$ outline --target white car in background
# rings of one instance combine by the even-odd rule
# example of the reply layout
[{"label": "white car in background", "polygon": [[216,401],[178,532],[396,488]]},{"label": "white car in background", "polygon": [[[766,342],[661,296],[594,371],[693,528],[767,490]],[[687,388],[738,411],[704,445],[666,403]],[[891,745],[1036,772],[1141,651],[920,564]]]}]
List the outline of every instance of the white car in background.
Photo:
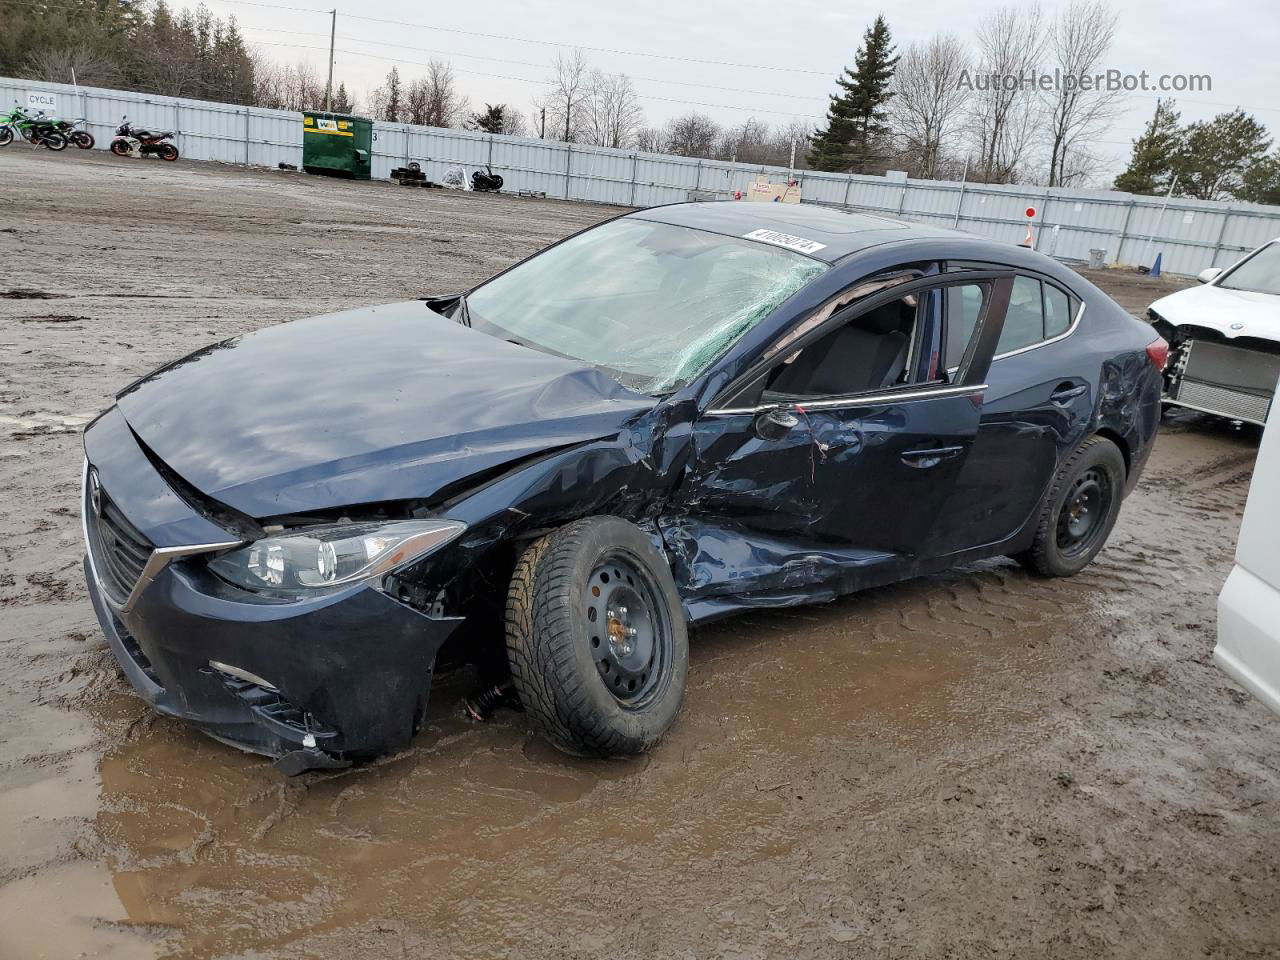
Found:
[{"label": "white car in background", "polygon": [[1269,425],[1264,432],[1242,523],[1234,567],[1220,595],[1218,610],[1218,641],[1213,655],[1220,668],[1276,712],[1280,714],[1280,549],[1276,549],[1280,527],[1280,411],[1280,407],[1273,407]]},{"label": "white car in background", "polygon": [[1280,373],[1280,238],[1263,245],[1224,271],[1211,266],[1199,275],[1202,286],[1183,290],[1155,301],[1148,309],[1148,319],[1171,347],[1166,365],[1163,402],[1258,425],[1266,423]]}]

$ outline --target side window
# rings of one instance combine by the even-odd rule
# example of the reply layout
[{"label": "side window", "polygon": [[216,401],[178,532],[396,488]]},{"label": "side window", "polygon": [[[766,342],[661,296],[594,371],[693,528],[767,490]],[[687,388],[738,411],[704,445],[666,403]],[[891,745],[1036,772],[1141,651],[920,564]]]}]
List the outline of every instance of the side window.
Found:
[{"label": "side window", "polygon": [[996,356],[1034,344],[1044,339],[1045,325],[1040,281],[1027,276],[1019,276],[1014,281],[1002,331],[996,350]]},{"label": "side window", "polygon": [[1071,314],[1071,301],[1067,294],[1056,287],[1046,283],[1043,287],[1044,298],[1045,332],[1046,339],[1058,336],[1066,332],[1070,327],[1072,319]]},{"label": "side window", "polygon": [[949,370],[959,366],[973,337],[982,314],[987,287],[976,283],[945,288],[946,310],[946,336],[944,354],[944,367]]},{"label": "side window", "polygon": [[765,389],[767,393],[796,397],[841,396],[890,388],[911,381],[912,346],[918,341],[917,320],[924,312],[920,304],[929,302],[928,295],[910,294],[872,309],[857,312],[846,322],[807,346],[787,357],[770,372]]}]

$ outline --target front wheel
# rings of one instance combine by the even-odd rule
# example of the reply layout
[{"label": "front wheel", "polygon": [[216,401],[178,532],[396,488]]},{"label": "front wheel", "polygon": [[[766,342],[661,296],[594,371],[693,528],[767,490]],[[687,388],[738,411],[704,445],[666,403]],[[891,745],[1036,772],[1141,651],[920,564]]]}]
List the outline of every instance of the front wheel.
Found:
[{"label": "front wheel", "polygon": [[1090,563],[1105,544],[1117,518],[1123,497],[1126,468],[1123,456],[1115,443],[1103,437],[1095,436],[1085,441],[1062,465],[1045,495],[1031,548],[1017,558],[1030,572],[1047,577],[1073,576]]},{"label": "front wheel", "polygon": [[594,517],[572,523],[541,538],[525,549],[513,574],[506,607],[507,650],[512,679],[528,716],[548,740],[565,752],[580,756],[608,756],[640,753],[654,745],[674,721],[682,702],[688,669],[688,637],[682,608],[667,561],[641,529],[617,517]]},{"label": "front wheel", "polygon": [[60,151],[65,149],[68,144],[66,137],[60,133],[54,132],[41,134],[40,139],[40,144],[52,151]]},{"label": "front wheel", "polygon": [[95,144],[95,139],[90,133],[83,131],[79,131],[71,134],[71,142],[77,147],[81,149],[92,149]]},{"label": "front wheel", "polygon": [[162,159],[166,161],[174,161],[178,159],[179,155],[178,149],[172,144],[166,143],[159,146],[159,154]]},{"label": "front wheel", "polygon": [[122,139],[112,140],[109,149],[112,154],[121,157],[127,157],[130,153],[130,148],[128,143]]}]

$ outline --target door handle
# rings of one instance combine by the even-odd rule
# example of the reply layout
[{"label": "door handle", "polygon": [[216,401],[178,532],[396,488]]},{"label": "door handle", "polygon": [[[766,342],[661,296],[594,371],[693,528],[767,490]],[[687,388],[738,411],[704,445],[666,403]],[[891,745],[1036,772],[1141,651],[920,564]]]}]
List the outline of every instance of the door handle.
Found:
[{"label": "door handle", "polygon": [[1059,384],[1050,395],[1051,402],[1061,406],[1065,406],[1088,390],[1088,384],[1074,384],[1070,382],[1065,382]]},{"label": "door handle", "polygon": [[964,446],[957,445],[904,451],[901,455],[902,462],[908,466],[919,469],[927,469],[935,466],[944,461],[958,457],[964,452]]}]

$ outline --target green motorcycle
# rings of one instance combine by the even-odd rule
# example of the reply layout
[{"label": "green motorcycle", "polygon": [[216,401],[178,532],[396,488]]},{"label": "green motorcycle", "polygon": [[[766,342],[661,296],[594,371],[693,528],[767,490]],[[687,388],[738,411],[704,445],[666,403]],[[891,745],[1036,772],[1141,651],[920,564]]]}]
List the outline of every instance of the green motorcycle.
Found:
[{"label": "green motorcycle", "polygon": [[33,116],[16,106],[7,116],[0,117],[0,146],[4,146],[12,142],[17,135],[34,146],[45,146],[48,150],[59,151],[65,149],[68,144],[67,136],[59,131],[54,123],[41,116]]}]

